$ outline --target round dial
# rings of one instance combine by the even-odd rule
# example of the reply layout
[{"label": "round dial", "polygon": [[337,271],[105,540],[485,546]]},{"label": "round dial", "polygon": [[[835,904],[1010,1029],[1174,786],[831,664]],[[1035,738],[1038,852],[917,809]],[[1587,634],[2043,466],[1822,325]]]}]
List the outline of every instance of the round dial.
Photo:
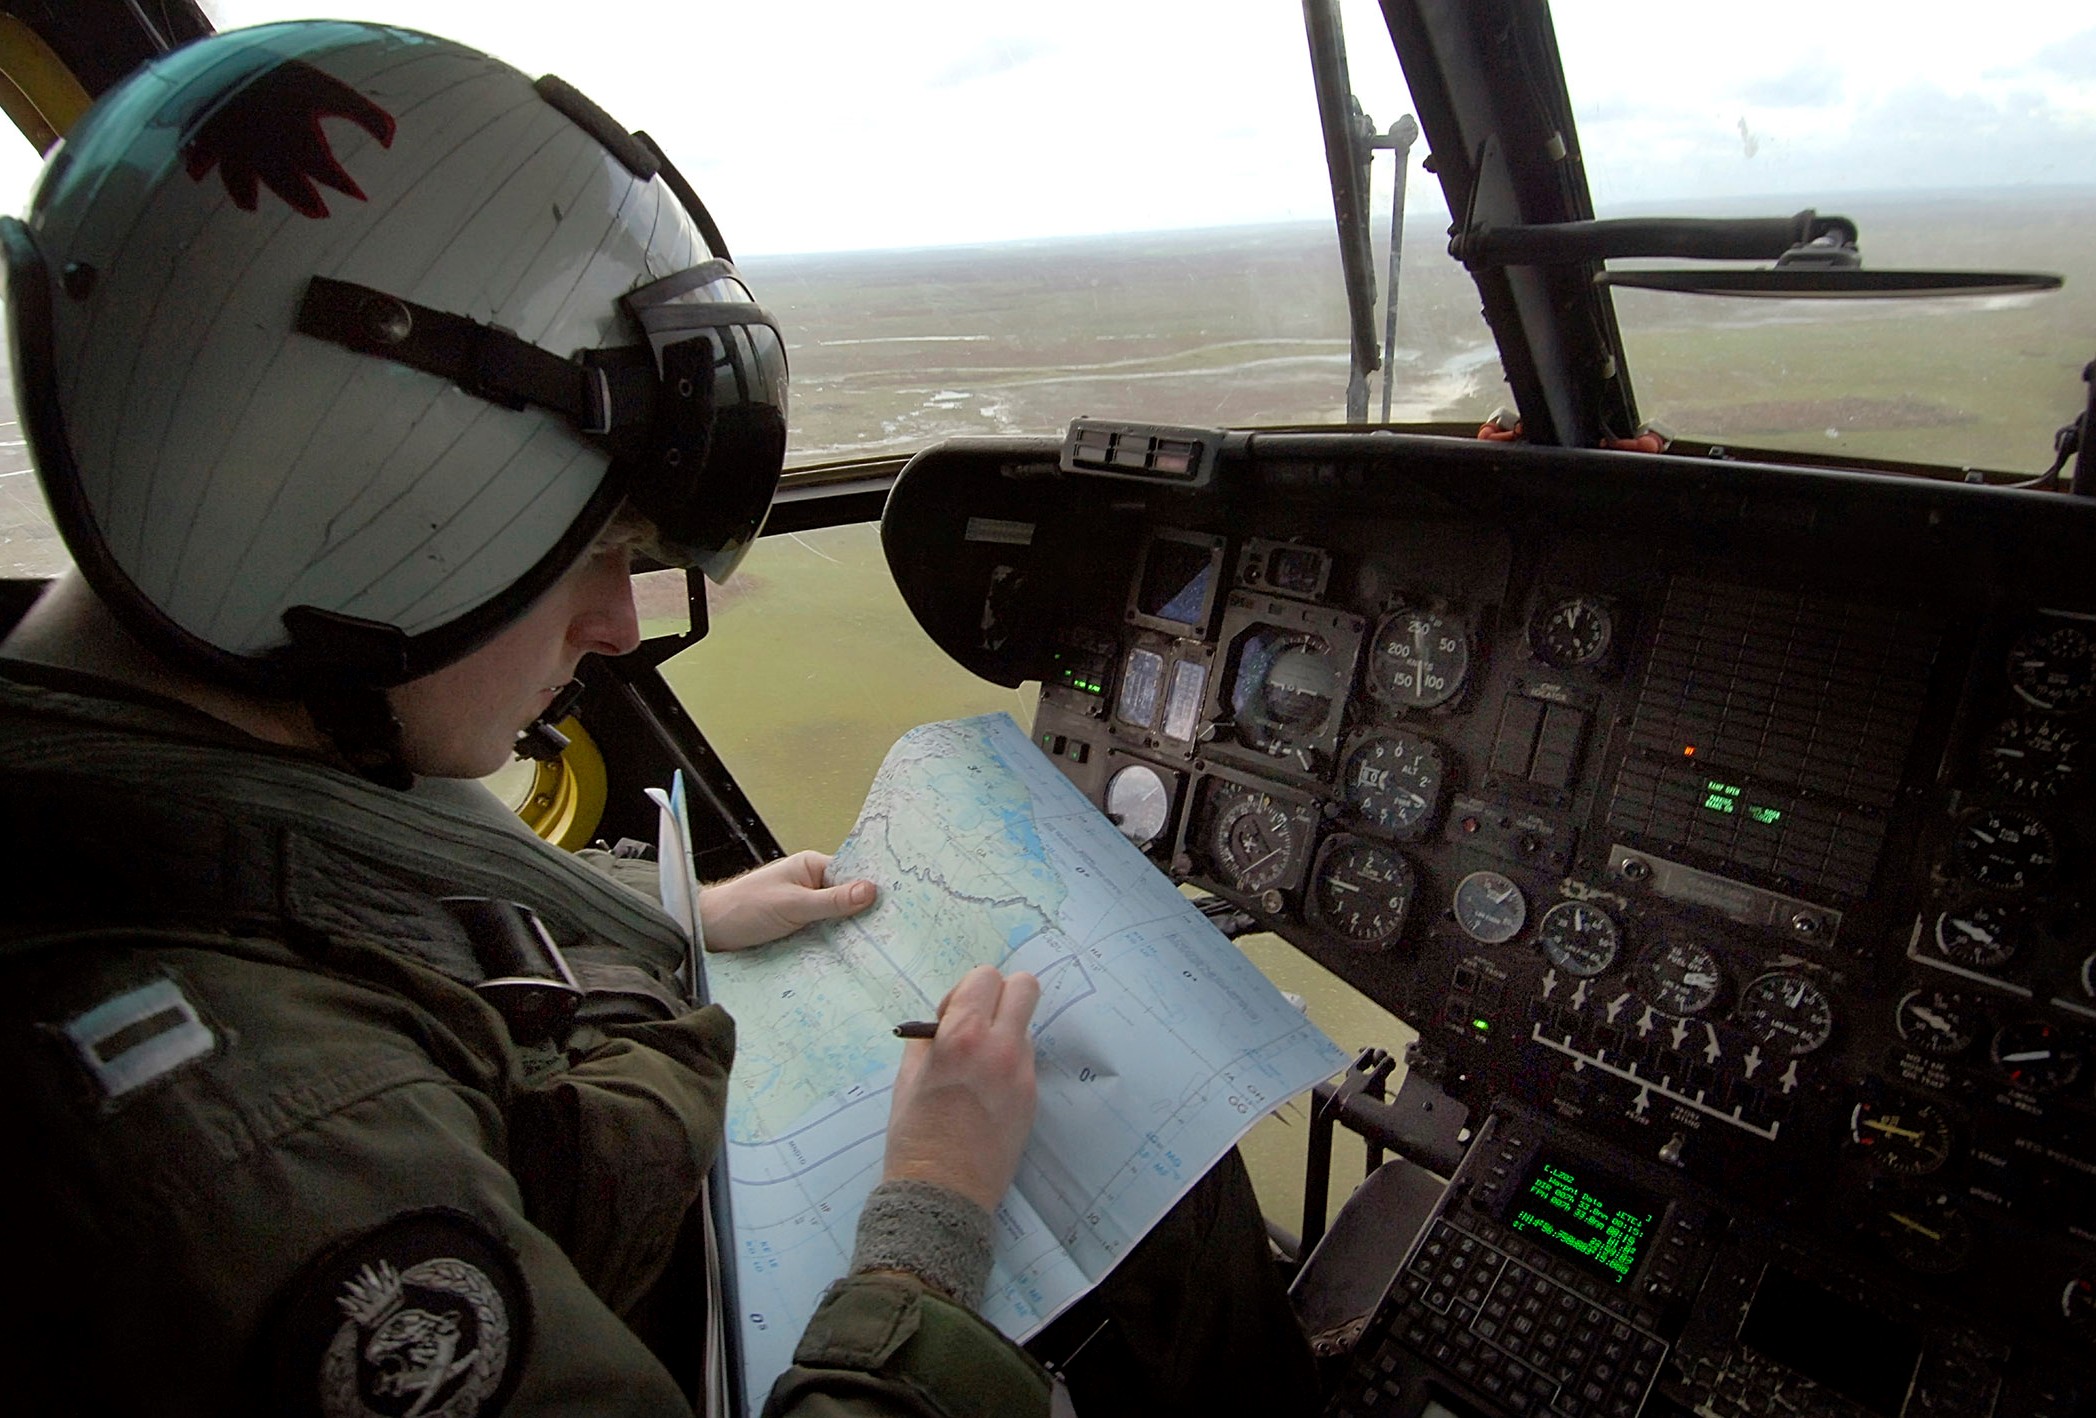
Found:
[{"label": "round dial", "polygon": [[1875,1235],[1891,1258],[1915,1271],[1941,1275],[1957,1270],[1969,1260],[1973,1244],[1972,1225],[1946,1193],[1894,1195],[1885,1199],[1870,1216],[1866,1229]]},{"label": "round dial", "polygon": [[1795,1057],[1809,1054],[1827,1043],[1834,1031],[1833,1005],[1818,984],[1798,973],[1779,971],[1760,975],[1742,989],[1736,1012],[1737,1021],[1756,1039],[1780,1055]]},{"label": "round dial", "polygon": [[1996,1033],[1989,1047],[1990,1058],[1997,1068],[2014,1086],[2033,1091],[2047,1091],[2071,1084],[2080,1076],[2083,1065],[2083,1051],[2063,1030],[2044,1020],[2026,1020],[2002,1026]]},{"label": "round dial", "polygon": [[2030,629],[2014,643],[2007,660],[2009,680],[2016,693],[2038,708],[2059,711],[2082,709],[2096,699],[2096,635],[2078,625],[2054,624]]},{"label": "round dial", "polygon": [[1380,700],[1399,707],[1430,708],[1447,702],[1461,690],[1469,670],[1470,644],[1467,632],[1449,616],[1421,609],[1406,609],[1389,616],[1377,631],[1371,650],[1368,673],[1368,689]]},{"label": "round dial", "polygon": [[1350,942],[1363,945],[1385,944],[1399,936],[1417,886],[1416,873],[1405,857],[1395,849],[1357,837],[1339,836],[1330,839],[1321,853],[1312,881],[1312,902],[1319,918],[1328,929]]},{"label": "round dial", "polygon": [[1453,904],[1457,922],[1468,935],[1485,944],[1503,944],[1518,934],[1526,920],[1527,907],[1525,897],[1516,883],[1498,871],[1482,870],[1467,875],[1456,887]]},{"label": "round dial", "polygon": [[1593,904],[1576,901],[1561,901],[1549,908],[1538,923],[1537,941],[1549,961],[1574,977],[1587,978],[1601,974],[1613,964],[1622,946],[1621,930],[1608,912]]},{"label": "round dial", "polygon": [[1989,888],[2008,891],[2027,889],[2049,878],[2060,857],[2055,833],[2037,816],[2017,808],[1996,807],[1979,811],[1958,824],[1952,850],[1959,866],[1970,879]]},{"label": "round dial", "polygon": [[1877,1167],[1892,1174],[1916,1176],[1934,1173],[1948,1161],[1954,1143],[1948,1121],[1936,1106],[1921,1101],[1859,1102],[1851,1112],[1850,1139]]},{"label": "round dial", "polygon": [[1368,823],[1398,838],[1414,838],[1431,829],[1441,803],[1446,767],[1440,748],[1424,738],[1403,731],[1374,735],[1362,741],[1347,757],[1344,774],[1345,797]]},{"label": "round dial", "polygon": [[1939,951],[1950,961],[1976,969],[1996,969],[2012,958],[2027,936],[2028,913],[2021,908],[1994,902],[1975,902],[1940,913],[1935,924],[1934,937]]},{"label": "round dial", "polygon": [[1556,601],[1540,611],[1529,623],[1530,644],[1537,658],[1550,665],[1561,668],[1586,667],[1600,662],[1606,657],[1615,637],[1613,615],[1603,602],[1585,597],[1568,597]]},{"label": "round dial", "polygon": [[1256,745],[1320,731],[1331,715],[1340,686],[1328,643],[1316,636],[1264,627],[1251,632],[1241,644],[1231,695],[1232,710],[1247,738]]},{"label": "round dial", "polygon": [[1681,1016],[1696,1014],[1716,1003],[1724,988],[1724,973],[1715,954],[1697,943],[1685,941],[1669,941],[1647,952],[1639,961],[1632,980],[1638,993],[1650,1004],[1665,1013]]},{"label": "round dial", "polygon": [[1965,1052],[1978,1038],[1982,1017],[1979,1005],[1971,997],[1951,991],[1916,989],[1900,999],[1896,1012],[1896,1026],[1901,1038],[1911,1047],[1922,1053],[1937,1057],[1948,1057]]},{"label": "round dial", "polygon": [[2069,721],[2029,714],[2010,717],[1995,728],[1979,749],[1983,777],[1992,785],[2016,796],[2034,799],[2056,798],[2079,786],[2084,773],[2085,735]]},{"label": "round dial", "polygon": [[2081,1277],[2076,1277],[2067,1282],[2060,1296],[2061,1313],[2070,1328],[2086,1342],[2096,1344],[2096,1283]]},{"label": "round dial", "polygon": [[1171,791],[1159,771],[1147,765],[1135,764],[1119,769],[1108,781],[1105,794],[1105,810],[1109,818],[1122,833],[1139,848],[1147,848],[1162,835],[1168,823],[1171,806]]},{"label": "round dial", "polygon": [[1247,895],[1256,895],[1289,878],[1299,849],[1293,815],[1266,793],[1240,789],[1231,795],[1214,816],[1207,841],[1216,865],[1225,882]]}]

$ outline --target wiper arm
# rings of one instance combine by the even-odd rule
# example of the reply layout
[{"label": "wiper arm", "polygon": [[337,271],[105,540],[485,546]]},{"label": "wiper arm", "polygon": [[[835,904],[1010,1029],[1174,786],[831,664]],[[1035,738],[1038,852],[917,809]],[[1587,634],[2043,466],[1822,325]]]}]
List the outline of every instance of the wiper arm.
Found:
[{"label": "wiper arm", "polygon": [[1787,218],[1702,219],[1682,218],[1635,218],[1501,226],[1473,225],[1452,237],[1449,252],[1473,271],[1503,267],[1576,265],[1612,259],[1662,257],[1707,260],[1774,259],[1774,266],[1745,270],[1670,270],[1597,273],[1596,285],[1699,294],[1793,298],[1941,297],[2043,291],[2061,287],[2063,278],[2046,273],[1862,269],[1856,223],[1842,216],[1821,216],[1809,209]]},{"label": "wiper arm", "polygon": [[1778,259],[1802,247],[1818,246],[1826,252],[1848,251],[1853,266],[1858,231],[1854,223],[1845,217],[1822,217],[1808,209],[1785,218],[1710,219],[1700,218],[1629,218],[1532,225],[1476,226],[1451,238],[1449,252],[1471,270],[1494,267],[1571,265],[1616,258],[1651,257],[1727,260]]}]

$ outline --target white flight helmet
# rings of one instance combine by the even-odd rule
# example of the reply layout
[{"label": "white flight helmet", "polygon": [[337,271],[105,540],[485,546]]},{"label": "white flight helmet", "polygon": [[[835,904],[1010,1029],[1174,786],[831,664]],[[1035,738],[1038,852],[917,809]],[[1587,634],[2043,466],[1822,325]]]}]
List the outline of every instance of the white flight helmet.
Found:
[{"label": "white flight helmet", "polygon": [[269,693],[363,696],[454,661],[513,619],[567,569],[624,504],[646,513],[659,532],[657,558],[723,579],[758,532],[784,460],[786,369],[780,334],[735,274],[709,218],[651,142],[628,134],[557,78],[533,82],[503,63],[450,41],[379,25],[304,21],[215,35],[158,60],[111,91],[77,124],[46,167],[24,222],[0,222],[22,420],[60,530],[91,585],[152,648],[198,671]]}]

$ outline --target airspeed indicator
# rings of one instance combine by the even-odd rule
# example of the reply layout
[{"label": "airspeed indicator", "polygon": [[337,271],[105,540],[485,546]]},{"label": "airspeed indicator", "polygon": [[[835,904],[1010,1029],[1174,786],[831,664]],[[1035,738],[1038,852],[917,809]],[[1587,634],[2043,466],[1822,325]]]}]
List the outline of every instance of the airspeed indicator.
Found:
[{"label": "airspeed indicator", "polygon": [[1449,701],[1461,690],[1469,672],[1470,644],[1467,632],[1450,617],[1424,609],[1406,609],[1389,616],[1377,631],[1369,657],[1368,686],[1374,697],[1399,708],[1431,708]]}]

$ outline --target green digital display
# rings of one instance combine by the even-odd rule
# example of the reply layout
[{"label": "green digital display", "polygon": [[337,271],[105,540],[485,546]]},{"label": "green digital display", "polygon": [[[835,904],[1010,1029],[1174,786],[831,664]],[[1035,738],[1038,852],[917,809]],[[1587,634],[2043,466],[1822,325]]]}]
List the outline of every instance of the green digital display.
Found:
[{"label": "green digital display", "polygon": [[1611,1283],[1619,1286],[1628,1280],[1657,1221],[1660,1205],[1653,1197],[1615,1179],[1581,1171],[1570,1165],[1543,1157],[1528,1174],[1508,1222],[1512,1231],[1529,1235]]},{"label": "green digital display", "polygon": [[1739,785],[1726,783],[1718,780],[1706,780],[1704,787],[1705,795],[1701,805],[1707,811],[1724,815],[1739,814],[1754,822],[1765,825],[1774,825],[1783,817],[1781,810],[1748,802],[1743,799],[1743,788]]}]

